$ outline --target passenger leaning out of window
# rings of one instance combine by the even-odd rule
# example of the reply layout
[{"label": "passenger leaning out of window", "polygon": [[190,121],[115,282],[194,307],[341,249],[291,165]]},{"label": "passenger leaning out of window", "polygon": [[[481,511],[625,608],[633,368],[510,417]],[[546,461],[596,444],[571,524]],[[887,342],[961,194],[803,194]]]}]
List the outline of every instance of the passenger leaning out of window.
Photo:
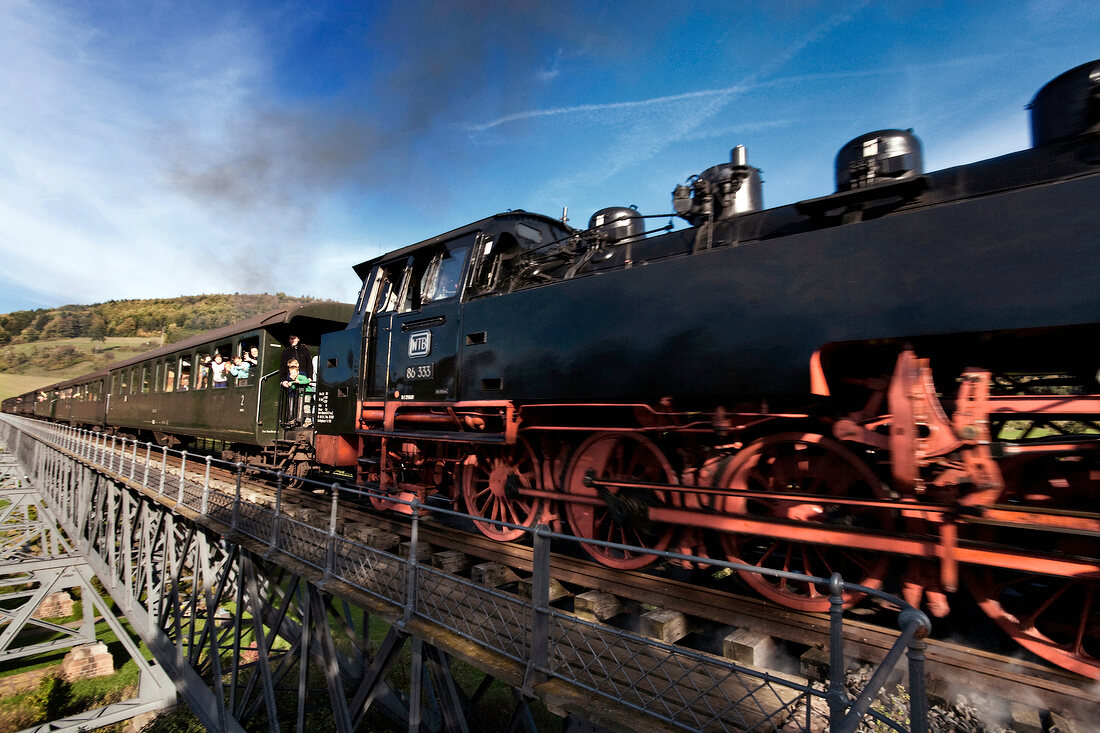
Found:
[{"label": "passenger leaning out of window", "polygon": [[229,373],[239,382],[249,378],[251,363],[245,360],[240,356],[234,356],[232,364],[228,368]]},{"label": "passenger leaning out of window", "polygon": [[228,365],[223,359],[220,352],[215,352],[213,361],[210,365],[213,385],[215,389],[227,387]]}]

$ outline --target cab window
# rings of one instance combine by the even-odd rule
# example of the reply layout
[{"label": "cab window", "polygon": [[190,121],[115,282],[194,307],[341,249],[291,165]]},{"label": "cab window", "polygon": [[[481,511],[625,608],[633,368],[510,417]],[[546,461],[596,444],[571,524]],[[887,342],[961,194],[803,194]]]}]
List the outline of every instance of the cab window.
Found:
[{"label": "cab window", "polygon": [[464,246],[451,250],[441,249],[420,251],[414,255],[400,311],[407,312],[418,310],[426,304],[453,297],[457,294],[466,252],[468,248]]},{"label": "cab window", "polygon": [[405,271],[405,262],[389,264],[381,268],[379,273],[378,294],[374,313],[384,313],[396,311],[400,302],[400,297]]},{"label": "cab window", "polygon": [[458,294],[467,247],[461,247],[453,250],[440,252],[432,257],[421,279],[421,296],[423,304],[451,298]]}]

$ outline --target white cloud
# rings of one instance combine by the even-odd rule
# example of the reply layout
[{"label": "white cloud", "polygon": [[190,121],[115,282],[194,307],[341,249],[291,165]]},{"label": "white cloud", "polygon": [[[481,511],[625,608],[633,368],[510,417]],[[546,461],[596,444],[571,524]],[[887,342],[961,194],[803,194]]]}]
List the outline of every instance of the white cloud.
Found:
[{"label": "white cloud", "polygon": [[[0,5],[0,44],[8,61],[0,72],[0,188],[0,249],[7,278],[38,293],[39,301],[61,303],[144,297],[165,297],[183,293],[282,289],[307,292],[316,284],[301,274],[309,269],[280,270],[258,243],[278,225],[267,217],[264,228],[229,208],[187,198],[169,179],[170,160],[218,144],[227,126],[243,113],[262,79],[258,38],[230,19],[197,35],[161,34],[162,29],[139,29],[117,50],[108,31],[84,30],[77,19],[66,15],[58,6],[11,2]],[[192,148],[175,148],[183,133]]]}]

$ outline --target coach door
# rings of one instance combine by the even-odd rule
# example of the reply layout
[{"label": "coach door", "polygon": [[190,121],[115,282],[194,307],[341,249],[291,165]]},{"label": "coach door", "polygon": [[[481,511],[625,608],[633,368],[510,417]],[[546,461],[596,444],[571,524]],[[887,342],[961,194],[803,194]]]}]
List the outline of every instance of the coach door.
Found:
[{"label": "coach door", "polygon": [[384,266],[384,278],[392,284],[383,282],[379,298],[375,305],[375,318],[369,329],[373,352],[370,378],[371,394],[388,400],[417,401],[454,400],[457,381],[457,358],[461,316],[460,297],[465,262],[473,239],[471,235],[447,243],[421,249],[406,259],[398,287],[394,265]]}]

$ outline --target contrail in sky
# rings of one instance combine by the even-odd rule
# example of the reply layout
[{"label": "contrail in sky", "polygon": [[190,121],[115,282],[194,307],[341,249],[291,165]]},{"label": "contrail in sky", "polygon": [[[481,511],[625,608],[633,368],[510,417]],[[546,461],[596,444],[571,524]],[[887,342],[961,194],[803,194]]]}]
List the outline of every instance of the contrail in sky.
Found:
[{"label": "contrail in sky", "polygon": [[740,84],[722,88],[703,90],[628,102],[600,103],[530,110],[510,114],[480,124],[472,123],[463,125],[464,129],[473,132],[481,132],[514,122],[530,119],[599,111],[621,110],[710,97],[727,97],[752,90],[785,84],[827,78],[840,78],[876,75],[890,72],[886,70],[871,70],[800,75],[760,82],[753,81],[766,75],[801,51],[806,46],[838,26],[846,22],[857,12],[868,4],[870,0],[861,0],[844,12],[838,13],[770,62],[760,67]]},{"label": "contrail in sky", "polygon": [[747,91],[750,87],[734,86],[721,89],[704,90],[626,102],[590,104],[531,110],[506,115],[484,123],[463,125],[465,129],[478,132],[487,130],[513,122],[540,117],[547,117],[587,112],[634,108],[652,105]]}]

